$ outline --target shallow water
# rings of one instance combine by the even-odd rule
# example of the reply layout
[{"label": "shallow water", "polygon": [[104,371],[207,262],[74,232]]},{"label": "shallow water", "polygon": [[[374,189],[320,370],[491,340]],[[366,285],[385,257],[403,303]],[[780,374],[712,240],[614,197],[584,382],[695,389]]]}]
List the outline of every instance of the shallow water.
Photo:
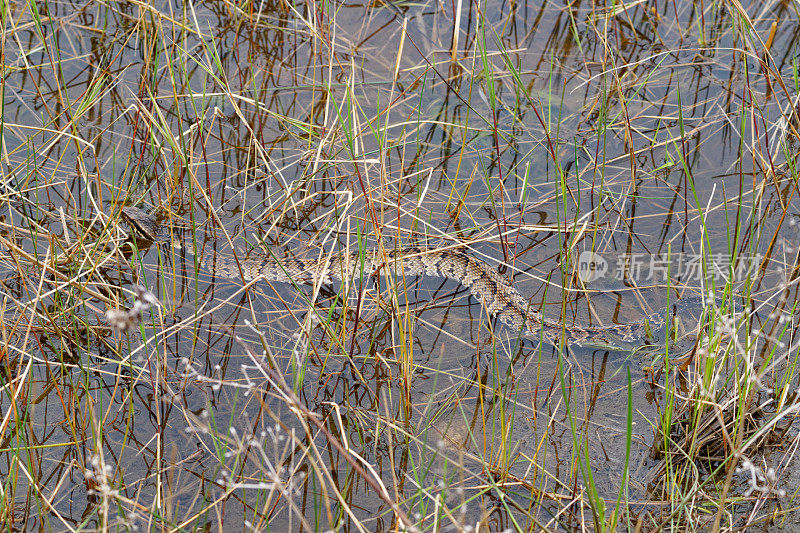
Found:
[{"label": "shallow water", "polygon": [[[323,529],[364,519],[367,528],[391,527],[383,500],[349,476],[351,466],[315,432],[323,463],[353,509],[349,515],[311,477],[280,496],[244,483],[265,478],[274,465],[309,471],[299,447],[286,446],[292,429],[309,443],[303,429],[247,354],[269,350],[288,383],[312,411],[330,416],[327,427],[366,460],[385,484],[422,517],[432,510],[420,486],[453,509],[468,509],[445,523],[503,529],[518,521],[531,527],[573,528],[588,519],[586,476],[575,463],[580,442],[600,498],[615,502],[626,457],[628,393],[633,413],[628,497],[658,517],[665,507],[647,488],[651,445],[671,389],[685,395],[692,388],[660,373],[672,356],[681,364],[693,349],[689,340],[665,350],[619,351],[574,347],[564,351],[515,338],[454,283],[435,279],[365,280],[350,288],[237,283],[196,269],[198,254],[346,249],[381,238],[386,245],[468,243],[472,254],[500,267],[537,310],[568,325],[625,324],[682,299],[709,293],[758,312],[753,323],[778,323],[773,307],[790,312],[797,301],[797,181],[792,172],[796,141],[787,118],[797,92],[794,15],[782,4],[744,6],[756,35],[765,36],[776,22],[768,60],[729,7],[647,3],[604,9],[588,4],[398,4],[406,22],[391,8],[376,4],[279,4],[76,4],[64,2],[47,6],[11,5],[4,35],[3,180],[5,387],[0,406],[15,422],[2,425],[14,522],[24,529],[110,524],[219,527],[251,521],[253,528],[298,529],[300,516]],[[104,251],[126,237],[113,217],[123,203],[172,209],[164,223],[181,246],[142,247],[140,260]],[[128,334],[109,332],[104,312],[119,300],[130,306],[135,282],[150,288],[162,306],[145,312],[142,328]],[[127,515],[108,511],[92,482],[97,462],[106,463]],[[263,456],[237,444],[237,436],[263,433]],[[45,519],[29,501],[34,494],[52,494]],[[497,503],[497,480],[503,480],[516,505]],[[791,382],[792,366],[780,363],[769,379]],[[83,260],[97,253],[118,258],[94,269]],[[762,358],[771,358],[773,331],[762,340]],[[582,501],[564,513],[565,497]]]}]

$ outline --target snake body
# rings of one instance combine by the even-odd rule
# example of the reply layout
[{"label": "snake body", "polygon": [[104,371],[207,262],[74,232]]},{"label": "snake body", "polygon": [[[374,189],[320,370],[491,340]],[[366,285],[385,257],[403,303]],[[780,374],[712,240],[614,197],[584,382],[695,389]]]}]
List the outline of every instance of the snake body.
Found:
[{"label": "snake body", "polygon": [[[553,346],[563,342],[580,346],[584,345],[610,347],[644,343],[650,332],[665,328],[667,312],[654,313],[632,323],[597,327],[584,327],[569,325],[544,317],[537,311],[530,308],[528,301],[514,288],[509,280],[488,264],[460,250],[411,247],[379,253],[376,249],[317,259],[262,257],[241,259],[231,256],[204,254],[200,263],[203,269],[218,277],[249,280],[262,279],[275,282],[296,283],[329,283],[337,281],[357,279],[361,273],[368,275],[388,270],[403,276],[435,276],[454,280],[469,290],[473,297],[483,305],[487,311],[512,330],[535,340],[541,339]],[[128,223],[147,239],[157,242],[160,226],[156,218],[134,207],[124,207],[123,214]]]}]

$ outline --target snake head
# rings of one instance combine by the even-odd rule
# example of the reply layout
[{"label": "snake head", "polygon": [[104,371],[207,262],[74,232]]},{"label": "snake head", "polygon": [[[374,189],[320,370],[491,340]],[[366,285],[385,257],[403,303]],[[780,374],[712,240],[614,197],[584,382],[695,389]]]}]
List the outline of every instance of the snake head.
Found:
[{"label": "snake head", "polygon": [[142,210],[138,208],[130,206],[126,206],[121,209],[122,217],[132,230],[136,232],[141,237],[150,241],[157,241],[160,225],[155,217],[146,213]]}]

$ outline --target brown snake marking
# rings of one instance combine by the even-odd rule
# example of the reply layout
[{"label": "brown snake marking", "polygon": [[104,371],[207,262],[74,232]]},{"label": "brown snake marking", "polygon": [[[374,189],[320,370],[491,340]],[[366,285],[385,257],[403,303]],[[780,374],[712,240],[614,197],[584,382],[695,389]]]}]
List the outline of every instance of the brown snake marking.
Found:
[{"label": "brown snake marking", "polygon": [[[565,341],[570,344],[615,347],[624,344],[645,344],[650,331],[656,331],[666,326],[666,318],[670,313],[663,311],[646,316],[633,323],[596,327],[584,327],[568,325],[541,316],[539,312],[529,308],[528,301],[511,285],[510,281],[489,265],[461,251],[411,247],[387,252],[386,257],[394,271],[409,276],[437,276],[453,280],[464,286],[494,316],[511,329],[535,340],[540,338],[553,346]],[[218,277],[250,280],[263,279],[275,282],[298,283],[330,282],[353,279],[361,273],[376,273],[387,264],[383,255],[374,250],[363,253],[357,252],[342,256],[335,256],[326,261],[296,258],[277,259],[272,257],[238,259],[233,257],[205,254],[201,260],[201,266]],[[135,207],[124,207],[121,212],[129,225],[150,241],[158,241],[160,225],[156,218]]]}]

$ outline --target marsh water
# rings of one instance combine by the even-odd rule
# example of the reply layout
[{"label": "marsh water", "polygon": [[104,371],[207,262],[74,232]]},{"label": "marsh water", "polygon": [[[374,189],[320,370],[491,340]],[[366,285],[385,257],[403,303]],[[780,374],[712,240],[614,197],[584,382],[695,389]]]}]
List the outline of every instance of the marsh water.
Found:
[{"label": "marsh water", "polygon": [[[309,431],[259,365],[264,353],[292,390],[424,530],[597,529],[597,501],[613,507],[622,490],[629,505],[625,523],[661,524],[675,517],[674,502],[656,489],[660,423],[677,396],[692,396],[691,373],[702,374],[695,335],[642,349],[547,345],[504,328],[462,286],[436,277],[365,276],[346,284],[290,285],[221,277],[197,259],[205,254],[267,255],[336,253],[372,247],[467,245],[470,254],[499,269],[538,313],[569,326],[627,324],[684,299],[703,295],[712,309],[732,303],[750,312],[761,358],[775,358],[761,390],[795,387],[793,334],[798,248],[796,11],[787,3],[723,4],[640,2],[603,7],[587,3],[483,2],[245,3],[14,3],[4,6],[2,156],[4,365],[2,407],[4,519],[11,529],[389,530],[396,524],[388,505],[319,430]],[[118,212],[132,204],[158,216],[171,237],[156,244],[133,239]],[[780,504],[769,493],[755,506],[744,474],[734,476],[730,493],[748,496],[725,511],[731,528]],[[133,306],[135,286],[145,287],[158,300],[127,333],[109,328],[106,310]],[[779,468],[778,487],[793,477],[792,428],[783,442],[750,457]],[[714,493],[726,477],[695,474]],[[712,524],[715,508],[697,512]],[[748,335],[734,323],[726,335]]]}]

